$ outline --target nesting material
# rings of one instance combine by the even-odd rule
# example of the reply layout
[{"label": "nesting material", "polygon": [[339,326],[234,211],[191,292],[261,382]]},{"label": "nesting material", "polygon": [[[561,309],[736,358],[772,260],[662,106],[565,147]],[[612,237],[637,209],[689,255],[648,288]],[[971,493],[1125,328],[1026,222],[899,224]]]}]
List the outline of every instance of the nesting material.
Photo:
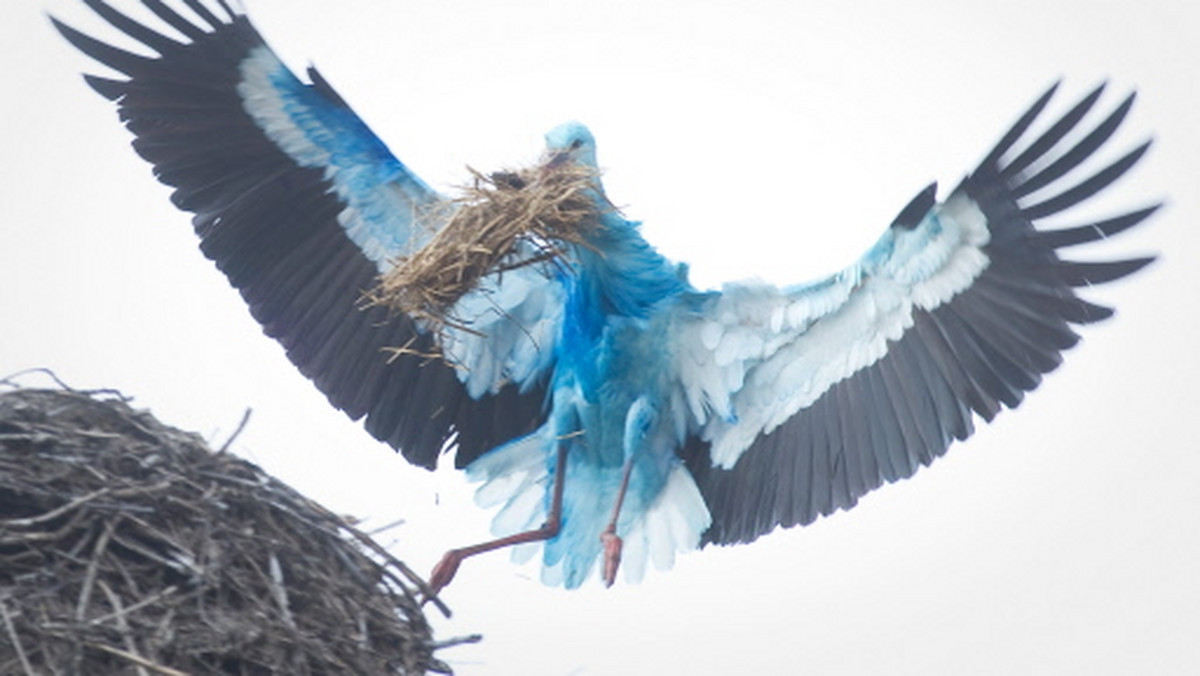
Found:
[{"label": "nesting material", "polygon": [[471,169],[474,182],[463,188],[462,195],[448,204],[445,211],[428,215],[426,220],[435,224],[445,223],[422,249],[398,262],[365,297],[366,305],[381,305],[421,320],[435,330],[446,325],[465,327],[452,315],[452,307],[487,275],[560,258],[567,244],[586,246],[587,235],[600,226],[601,209],[596,200],[594,187],[597,174],[593,169],[570,163],[485,175]]},{"label": "nesting material", "polygon": [[436,647],[416,594],[423,584],[401,563],[346,522],[235,455],[210,450],[198,436],[165,426],[117,398],[99,398],[69,391],[19,390],[0,393],[0,674],[230,674],[234,675],[405,674],[449,671],[433,654]]}]

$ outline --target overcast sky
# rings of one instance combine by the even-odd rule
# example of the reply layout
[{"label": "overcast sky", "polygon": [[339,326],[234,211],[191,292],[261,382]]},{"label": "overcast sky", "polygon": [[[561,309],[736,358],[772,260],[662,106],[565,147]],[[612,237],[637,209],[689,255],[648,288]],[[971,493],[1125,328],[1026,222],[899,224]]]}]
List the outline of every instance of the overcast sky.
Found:
[{"label": "overcast sky", "polygon": [[[441,654],[461,674],[887,673],[1054,674],[1200,674],[1200,452],[1196,296],[1200,289],[1199,6],[1182,2],[915,1],[911,2],[369,1],[248,0],[256,25],[294,68],[314,62],[401,159],[439,189],[461,181],[467,164],[486,170],[533,161],[545,130],[569,118],[592,126],[610,194],[670,258],[691,262],[694,281],[708,286],[753,275],[793,283],[838,269],[856,258],[915,192],[936,178],[948,191],[1045,87],[1064,76],[1057,112],[1108,77],[1107,108],[1135,87],[1141,96],[1113,152],[1154,134],[1158,142],[1139,169],[1098,202],[1102,214],[1167,197],[1170,207],[1137,232],[1078,255],[1083,259],[1161,252],[1163,260],[1135,278],[1086,292],[1088,298],[1120,308],[1116,319],[1083,330],[1085,340],[1027,401],[913,479],[868,495],[856,509],[743,547],[701,550],[636,586],[548,589],[502,554],[469,560],[444,595],[456,617],[436,623],[439,638],[482,632],[485,642]],[[406,520],[378,537],[402,559],[426,572],[446,549],[485,538],[491,514],[472,505],[470,488],[451,471],[432,474],[409,466],[332,408],[258,328],[221,275],[199,254],[186,216],[173,209],[106,102],[86,88],[76,73],[93,67],[49,30],[46,9],[93,33],[102,25],[74,0],[25,1],[5,4],[0,120],[0,375],[44,365],[78,388],[117,387],[164,420],[223,444],[247,407],[255,413],[236,450],[335,510],[367,519],[368,527]]]}]

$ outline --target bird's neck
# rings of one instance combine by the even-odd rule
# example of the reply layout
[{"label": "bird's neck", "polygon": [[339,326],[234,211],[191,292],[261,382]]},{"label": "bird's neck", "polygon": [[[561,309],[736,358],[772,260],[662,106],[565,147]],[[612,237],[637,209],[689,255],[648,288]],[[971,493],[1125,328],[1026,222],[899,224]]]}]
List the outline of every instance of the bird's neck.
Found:
[{"label": "bird's neck", "polygon": [[578,246],[577,256],[576,281],[582,301],[598,314],[642,318],[647,317],[655,305],[686,290],[687,284],[677,268],[645,241],[638,232],[637,224],[625,220],[617,214],[609,213],[602,216],[602,227],[589,237],[588,245]]}]

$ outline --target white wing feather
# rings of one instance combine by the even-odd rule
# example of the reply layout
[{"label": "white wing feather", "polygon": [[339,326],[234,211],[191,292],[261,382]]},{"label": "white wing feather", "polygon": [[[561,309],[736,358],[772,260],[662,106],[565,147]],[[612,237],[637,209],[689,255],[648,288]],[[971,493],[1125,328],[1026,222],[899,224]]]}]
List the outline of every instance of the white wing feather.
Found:
[{"label": "white wing feather", "polygon": [[886,353],[888,340],[897,340],[912,323],[913,308],[934,309],[968,287],[989,264],[981,248],[990,241],[985,216],[965,194],[955,193],[913,229],[889,228],[872,249],[855,264],[819,282],[782,289],[762,283],[736,283],[709,297],[698,311],[689,312],[675,321],[676,369],[682,394],[701,438],[710,443],[713,464],[728,469],[760,434],[767,434],[803,408],[810,405],[833,384],[874,363]]}]

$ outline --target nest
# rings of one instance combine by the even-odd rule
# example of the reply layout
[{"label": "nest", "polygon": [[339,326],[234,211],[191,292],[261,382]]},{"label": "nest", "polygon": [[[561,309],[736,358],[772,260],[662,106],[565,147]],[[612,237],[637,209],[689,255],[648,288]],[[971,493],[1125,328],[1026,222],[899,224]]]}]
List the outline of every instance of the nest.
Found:
[{"label": "nest", "polygon": [[209,449],[198,436],[168,427],[120,400],[67,391],[19,390],[0,393],[0,638],[0,674],[290,674],[413,674],[450,671],[433,655],[436,645],[415,592],[425,584],[359,530],[242,459]]},{"label": "nest", "polygon": [[366,306],[380,305],[421,320],[435,330],[448,325],[470,330],[451,313],[451,308],[486,276],[562,257],[567,244],[587,246],[588,235],[600,227],[601,211],[596,199],[594,170],[570,162],[511,172],[498,172],[486,176],[472,169],[473,180],[460,197],[427,215],[425,220],[435,227],[444,222],[426,245],[412,255],[396,261],[394,266],[363,299]]}]

